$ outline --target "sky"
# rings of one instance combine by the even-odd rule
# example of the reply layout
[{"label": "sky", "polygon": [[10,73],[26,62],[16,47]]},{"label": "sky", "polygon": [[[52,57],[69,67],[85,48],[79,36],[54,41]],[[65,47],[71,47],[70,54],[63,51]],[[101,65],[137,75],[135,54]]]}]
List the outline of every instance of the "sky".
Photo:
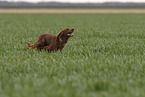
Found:
[{"label": "sky", "polygon": [[36,2],[41,2],[45,1],[43,2],[50,1],[54,1],[61,2],[65,2],[78,3],[86,3],[87,2],[92,3],[96,3],[109,2],[145,2],[145,0],[0,0],[1,1],[22,1],[31,2],[38,3]]}]

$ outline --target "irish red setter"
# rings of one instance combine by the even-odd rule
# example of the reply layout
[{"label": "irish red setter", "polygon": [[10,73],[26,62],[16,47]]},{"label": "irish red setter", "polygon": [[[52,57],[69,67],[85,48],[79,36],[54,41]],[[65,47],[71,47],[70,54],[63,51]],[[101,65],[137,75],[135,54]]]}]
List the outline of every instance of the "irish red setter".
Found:
[{"label": "irish red setter", "polygon": [[75,35],[73,34],[72,34],[74,30],[75,29],[65,28],[65,29],[59,32],[58,35],[53,35],[49,33],[46,33],[40,34],[35,44],[32,44],[28,42],[27,43],[28,48],[33,49],[38,49],[39,51],[44,50],[48,51],[48,52],[60,50],[61,52],[62,50],[68,41],[69,38]]}]

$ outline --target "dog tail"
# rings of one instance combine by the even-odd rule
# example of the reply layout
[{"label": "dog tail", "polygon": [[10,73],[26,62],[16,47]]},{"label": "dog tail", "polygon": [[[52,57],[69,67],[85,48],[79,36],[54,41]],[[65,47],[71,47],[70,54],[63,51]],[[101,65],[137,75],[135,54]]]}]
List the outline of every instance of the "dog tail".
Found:
[{"label": "dog tail", "polygon": [[32,44],[28,42],[27,43],[27,47],[30,49],[34,49],[34,44]]}]

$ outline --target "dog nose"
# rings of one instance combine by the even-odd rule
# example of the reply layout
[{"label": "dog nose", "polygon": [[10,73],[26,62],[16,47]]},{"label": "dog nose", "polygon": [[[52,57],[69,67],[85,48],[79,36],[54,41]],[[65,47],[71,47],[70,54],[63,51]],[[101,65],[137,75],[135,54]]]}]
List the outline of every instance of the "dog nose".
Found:
[{"label": "dog nose", "polygon": [[74,29],[71,30],[74,31]]}]

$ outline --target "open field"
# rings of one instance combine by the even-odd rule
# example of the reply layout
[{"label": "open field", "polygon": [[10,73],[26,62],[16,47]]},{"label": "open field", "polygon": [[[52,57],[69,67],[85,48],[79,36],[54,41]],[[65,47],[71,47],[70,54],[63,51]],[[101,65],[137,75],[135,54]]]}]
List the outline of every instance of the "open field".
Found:
[{"label": "open field", "polygon": [[[11,14],[1,13],[0,16],[0,97],[145,97],[145,30],[145,14],[29,14]],[[74,35],[70,40],[62,52],[49,53],[45,52],[39,52],[35,50],[31,50],[27,49],[26,45],[26,41],[33,43],[35,42],[39,34],[48,32],[50,33],[57,34],[58,32],[66,27],[75,28]]]},{"label": "open field", "polygon": [[0,13],[145,13],[145,9],[0,9]]}]

